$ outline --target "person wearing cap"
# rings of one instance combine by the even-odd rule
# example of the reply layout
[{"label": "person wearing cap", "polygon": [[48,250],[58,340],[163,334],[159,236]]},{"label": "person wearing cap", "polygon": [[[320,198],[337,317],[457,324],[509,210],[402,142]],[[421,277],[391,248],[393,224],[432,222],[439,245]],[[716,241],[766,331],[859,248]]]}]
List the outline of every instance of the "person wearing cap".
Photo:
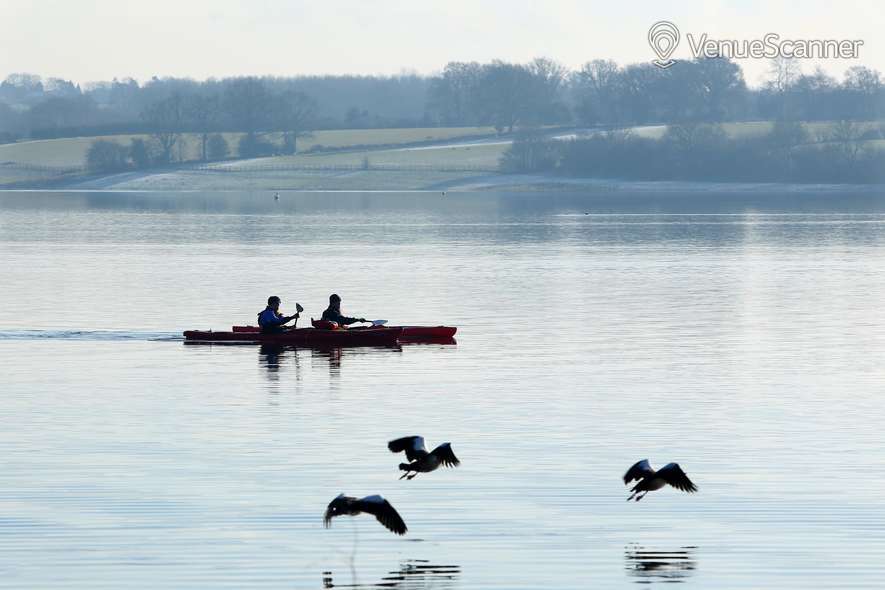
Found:
[{"label": "person wearing cap", "polygon": [[341,326],[345,326],[351,324],[359,322],[366,322],[367,320],[363,318],[356,318],[344,316],[341,312],[340,306],[341,298],[336,294],[331,294],[329,300],[329,307],[322,313],[322,320],[336,323]]},{"label": "person wearing cap", "polygon": [[277,296],[270,296],[267,301],[267,306],[263,311],[258,314],[258,323],[263,334],[282,333],[286,329],[284,325],[293,319],[299,319],[300,315],[297,311],[294,315],[288,316],[284,316],[279,313],[279,308],[282,300]]}]

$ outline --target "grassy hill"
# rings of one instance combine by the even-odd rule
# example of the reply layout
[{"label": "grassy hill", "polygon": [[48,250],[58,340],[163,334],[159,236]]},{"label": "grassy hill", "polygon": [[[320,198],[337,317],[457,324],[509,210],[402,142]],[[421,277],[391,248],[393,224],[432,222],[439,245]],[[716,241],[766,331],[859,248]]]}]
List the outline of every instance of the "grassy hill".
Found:
[{"label": "grassy hill", "polygon": [[[494,129],[487,127],[456,127],[450,128],[363,129],[314,131],[311,137],[299,138],[299,151],[306,151],[312,149],[340,149],[352,146],[387,146],[464,138],[494,134]],[[147,135],[114,135],[116,136],[84,137],[26,141],[0,145],[0,162],[44,166],[72,167],[83,165],[86,153],[92,142],[98,139],[110,140],[126,145],[134,138],[148,139]],[[194,134],[184,134],[183,160],[193,160],[197,158],[199,147],[198,137]],[[234,155],[241,133],[224,133]]]}]

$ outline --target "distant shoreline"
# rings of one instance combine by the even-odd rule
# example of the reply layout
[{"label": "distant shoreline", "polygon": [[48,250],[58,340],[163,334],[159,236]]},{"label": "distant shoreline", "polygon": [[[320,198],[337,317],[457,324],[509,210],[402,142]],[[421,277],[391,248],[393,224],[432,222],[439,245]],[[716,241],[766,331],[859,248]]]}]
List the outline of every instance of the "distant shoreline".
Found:
[{"label": "distant shoreline", "polygon": [[[224,186],[202,182],[183,171],[133,171],[100,176],[71,178],[48,183],[21,183],[11,186],[0,187],[0,192],[46,191],[107,192],[155,192],[196,191],[219,192],[268,191],[340,191],[344,192],[375,191],[456,192],[558,192],[675,194],[680,193],[735,193],[758,194],[770,193],[885,194],[885,184],[825,184],[682,181],[636,181],[615,179],[581,178],[542,174],[493,174],[466,176],[427,183],[427,175],[393,174],[378,171],[326,176],[304,174],[295,182],[287,182],[290,178],[257,177],[247,173],[228,173],[220,177]],[[364,176],[365,184],[359,181]]]},{"label": "distant shoreline", "polygon": [[[60,168],[59,175],[36,177],[44,171],[40,164],[16,163],[39,155],[48,162],[82,161],[89,137],[43,142],[53,147],[52,154],[7,154],[8,161],[0,161],[0,190],[193,191],[436,191],[586,192],[591,194],[626,192],[647,193],[755,193],[774,192],[848,194],[885,194],[885,184],[838,184],[783,182],[715,181],[707,179],[718,175],[715,170],[678,175],[699,180],[673,180],[669,169],[648,169],[637,175],[635,167],[558,168],[514,173],[524,168],[508,166],[504,156],[514,150],[516,135],[495,136],[483,128],[431,128],[318,131],[303,152],[293,155],[227,159],[203,163],[188,161],[164,166],[91,174],[82,166],[75,169]],[[593,135],[594,128],[545,128],[538,145],[560,147]],[[736,137],[755,137],[762,131],[760,122],[733,124],[726,131]],[[751,167],[746,174],[721,174],[722,178],[762,178],[785,181],[789,178],[766,174]],[[840,176],[807,176],[820,180],[852,180],[879,181],[879,176],[844,175]],[[665,129],[646,127],[630,131],[644,141]],[[31,146],[27,141],[0,147],[22,149]],[[605,174],[619,174],[622,178],[600,177]],[[644,176],[663,180],[640,180]],[[596,176],[569,176],[564,173]]]},{"label": "distant shoreline", "polygon": [[584,189],[590,192],[655,192],[659,193],[710,192],[745,192],[749,193],[772,192],[817,192],[840,193],[868,192],[885,194],[885,184],[844,184],[744,182],[686,181],[639,181],[615,179],[568,177],[555,175],[533,174],[500,174],[461,180],[432,187],[442,190],[453,191],[474,191],[497,190],[520,191],[572,191]]}]

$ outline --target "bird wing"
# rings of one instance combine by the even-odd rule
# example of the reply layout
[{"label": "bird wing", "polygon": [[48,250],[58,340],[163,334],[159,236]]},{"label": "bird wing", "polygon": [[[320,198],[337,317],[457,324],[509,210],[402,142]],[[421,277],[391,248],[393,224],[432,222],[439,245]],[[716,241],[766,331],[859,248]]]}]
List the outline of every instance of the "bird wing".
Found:
[{"label": "bird wing", "polygon": [[378,521],[389,530],[399,535],[403,535],[407,532],[407,528],[402,518],[389,502],[379,495],[375,495],[362,498],[359,502],[359,509],[364,512],[374,515]]},{"label": "bird wing", "polygon": [[623,478],[625,484],[629,484],[631,481],[638,480],[654,475],[655,472],[650,465],[647,459],[644,459],[633,465],[625,474]]},{"label": "bird wing", "polygon": [[424,438],[420,436],[409,436],[390,441],[388,445],[389,450],[394,453],[405,452],[409,462],[414,461],[427,455]]},{"label": "bird wing", "polygon": [[434,449],[432,453],[434,455],[439,459],[441,464],[447,467],[454,467],[459,465],[460,461],[455,455],[451,447],[451,443],[443,443]]},{"label": "bird wing", "polygon": [[669,463],[658,471],[656,475],[662,478],[670,485],[682,491],[692,493],[697,491],[697,488],[677,463]]}]

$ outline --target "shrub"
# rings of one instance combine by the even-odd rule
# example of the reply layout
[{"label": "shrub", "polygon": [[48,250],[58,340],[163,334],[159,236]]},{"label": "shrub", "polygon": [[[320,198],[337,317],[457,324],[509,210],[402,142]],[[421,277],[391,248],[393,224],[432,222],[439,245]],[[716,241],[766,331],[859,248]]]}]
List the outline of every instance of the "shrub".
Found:
[{"label": "shrub", "polygon": [[152,159],[150,151],[146,142],[143,139],[135,138],[131,140],[129,148],[129,156],[135,168],[138,169],[148,168],[152,163]]},{"label": "shrub", "polygon": [[777,120],[773,125],[768,135],[768,140],[773,147],[789,150],[799,145],[809,142],[810,136],[806,128],[801,122],[784,120]]},{"label": "shrub", "polygon": [[238,143],[238,154],[241,158],[270,156],[275,154],[278,150],[275,144],[254,134],[250,133],[242,137]]},{"label": "shrub", "polygon": [[708,126],[677,126],[660,139],[643,138],[619,133],[598,134],[585,139],[566,141],[540,140],[536,139],[516,141],[502,158],[501,167],[507,171],[526,172],[552,170],[562,174],[594,178],[614,178],[634,180],[681,180],[737,182],[869,183],[885,182],[885,150],[872,149],[855,140],[859,133],[849,125],[837,125],[825,144],[807,144],[807,133],[801,125],[784,123],[763,136],[740,138],[727,138],[717,128]]},{"label": "shrub", "polygon": [[218,160],[226,158],[230,154],[229,144],[221,134],[214,134],[209,137],[207,145],[207,157],[211,160]]},{"label": "shrub", "polygon": [[502,156],[499,164],[502,171],[512,173],[547,172],[554,170],[557,166],[560,154],[560,150],[551,141],[547,141],[536,135],[527,135],[516,138],[511,147]]},{"label": "shrub", "polygon": [[86,165],[89,170],[93,172],[112,172],[125,170],[128,166],[129,149],[117,142],[105,140],[95,140],[90,146],[86,155]]}]

